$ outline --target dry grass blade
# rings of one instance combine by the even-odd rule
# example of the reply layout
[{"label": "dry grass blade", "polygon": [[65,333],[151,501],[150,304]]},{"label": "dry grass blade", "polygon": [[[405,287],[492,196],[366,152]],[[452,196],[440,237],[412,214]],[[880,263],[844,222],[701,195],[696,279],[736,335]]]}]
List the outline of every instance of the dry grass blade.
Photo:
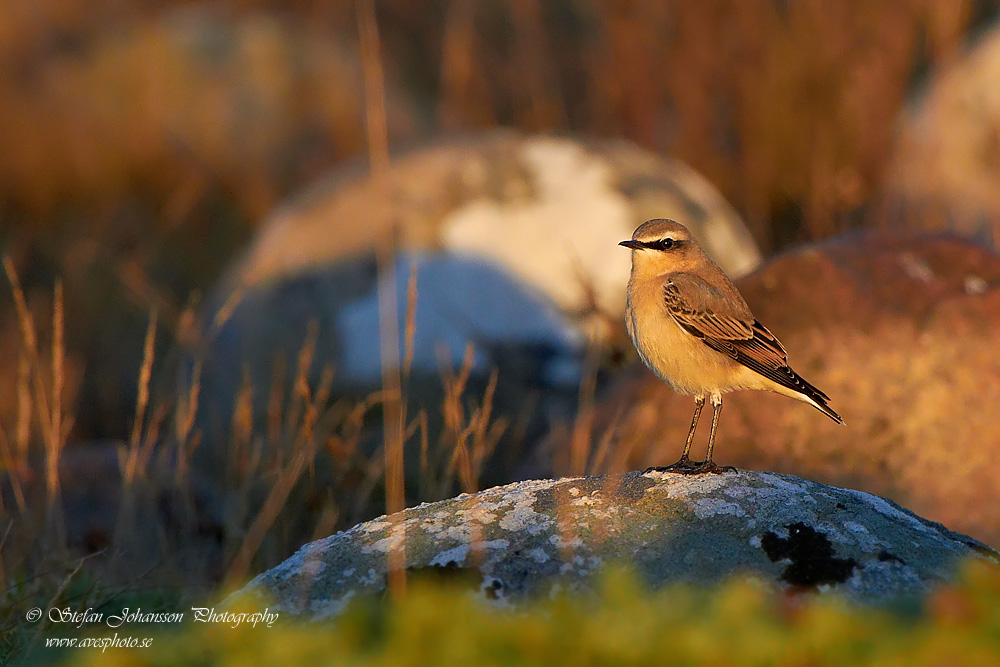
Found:
[{"label": "dry grass blade", "polygon": [[[391,397],[383,406],[383,418],[385,437],[386,506],[389,513],[403,509],[405,502],[403,474],[403,446],[402,435],[406,418],[400,395],[400,376],[397,303],[395,298],[394,249],[390,239],[380,239],[377,250],[379,281],[378,292],[380,341],[383,375],[383,388]],[[384,78],[379,33],[373,0],[358,0],[357,10],[365,95],[365,112],[369,157],[373,176],[378,176],[388,168],[389,160]],[[395,596],[405,591],[405,553],[404,548],[390,550],[389,587]]]},{"label": "dry grass blade", "polygon": [[416,330],[416,310],[418,293],[417,288],[417,264],[411,259],[407,287],[407,300],[405,317],[403,375],[404,382],[408,379],[414,358],[414,342]]},{"label": "dry grass blade", "polygon": [[240,487],[246,480],[248,476],[249,450],[251,441],[253,437],[254,425],[253,421],[254,415],[252,382],[250,378],[248,369],[244,369],[242,384],[236,396],[231,423],[230,453],[229,482]]},{"label": "dry grass blade", "polygon": [[194,432],[195,417],[198,409],[201,382],[202,360],[196,359],[192,368],[190,382],[187,393],[179,395],[175,409],[174,422],[177,455],[175,469],[175,484],[179,487],[183,486],[190,464],[190,457],[200,441],[200,433]]},{"label": "dry grass blade", "polygon": [[137,399],[133,425],[129,446],[129,454],[125,472],[125,481],[126,487],[131,485],[136,473],[145,417],[149,398],[149,391],[155,348],[155,337],[157,325],[157,311],[151,309],[145,339],[143,356],[137,388]]},{"label": "dry grass blade", "polygon": [[279,353],[274,359],[272,367],[271,383],[268,396],[267,415],[267,439],[269,447],[276,447],[280,443],[283,424],[284,382],[287,362],[284,354]]},{"label": "dry grass blade", "polygon": [[507,425],[507,421],[503,419],[498,420],[491,425],[493,403],[498,381],[498,372],[495,368],[491,374],[481,405],[475,412],[470,420],[469,428],[472,438],[471,470],[467,470],[462,489],[471,494],[479,489],[478,481],[482,473],[482,467],[487,458],[491,455]]},{"label": "dry grass blade", "polygon": [[27,460],[31,429],[32,415],[32,404],[30,383],[31,379],[31,367],[26,352],[22,351],[19,357],[17,380],[17,418],[15,444],[18,460]]},{"label": "dry grass blade", "polygon": [[238,305],[241,303],[244,296],[244,287],[241,285],[231,293],[213,317],[211,331],[210,335],[213,335],[220,330],[229,321]]},{"label": "dry grass blade", "polygon": [[253,558],[262,545],[267,534],[287,501],[289,494],[305,468],[308,458],[305,452],[300,452],[292,461],[289,467],[279,475],[261,509],[247,533],[234,560],[227,573],[228,582],[238,583],[243,581],[250,567]]},{"label": "dry grass blade", "polygon": [[374,4],[373,0],[358,0],[357,8],[365,97],[365,114],[369,155],[373,173],[380,174],[389,164],[387,119],[386,112],[384,77],[381,54],[380,40]]},{"label": "dry grass blade", "polygon": [[[296,375],[293,379],[290,398],[291,402],[284,417],[285,432],[284,436],[285,442],[294,442],[297,430],[301,427],[304,414],[311,402],[312,393],[309,384],[310,371],[315,355],[319,332],[319,322],[314,319],[309,321],[305,338],[298,354]],[[272,453],[273,463],[279,470],[283,462],[284,453],[281,447],[276,447]]]},{"label": "dry grass blade", "polygon": [[39,351],[36,331],[19,278],[13,263],[8,256],[4,256],[3,261],[5,272],[11,284],[25,351],[28,357],[34,381],[32,384],[36,402],[40,409],[39,419],[42,423],[43,430],[46,434],[51,433],[51,424],[46,423],[51,414],[47,396]]},{"label": "dry grass blade", "polygon": [[569,475],[580,475],[585,474],[592,451],[592,431],[594,416],[594,400],[596,393],[596,381],[600,358],[600,349],[596,344],[590,343],[587,347],[582,380],[580,384],[578,396],[579,407],[577,416],[575,420],[570,445]]},{"label": "dry grass blade", "polygon": [[57,281],[54,288],[53,311],[53,330],[51,351],[52,367],[52,379],[51,412],[49,421],[51,430],[48,439],[48,463],[50,483],[50,491],[58,490],[58,462],[64,440],[63,435],[62,392],[64,384],[64,361],[65,357],[64,338],[64,322],[63,289],[61,281]]},{"label": "dry grass blade", "polygon": [[[613,440],[623,416],[625,408],[623,405],[619,405],[616,410],[608,427],[601,438],[589,470],[589,474],[598,474],[606,471],[604,466],[611,448]],[[618,470],[612,470],[612,472],[618,472]]]},{"label": "dry grass blade", "polygon": [[442,404],[442,414],[445,428],[446,446],[452,451],[440,481],[436,496],[443,497],[447,493],[457,472],[464,485],[468,482],[472,472],[472,464],[467,442],[472,430],[466,426],[465,415],[462,398],[474,364],[474,347],[470,342],[466,347],[459,373],[455,375],[448,364],[443,364],[443,377],[445,393]]},{"label": "dry grass blade", "polygon": [[46,528],[50,535],[51,542],[49,549],[65,550],[65,529],[59,480],[58,463],[69,422],[63,420],[61,396],[64,382],[63,363],[65,354],[63,336],[64,324],[62,283],[57,281],[53,294],[53,328],[51,354],[51,373],[48,383],[39,348],[37,331],[26,300],[16,269],[8,256],[4,256],[3,261],[5,271],[11,284],[28,365],[28,380],[36,409],[31,411],[38,416],[45,448],[46,508]]},{"label": "dry grass blade", "polygon": [[[386,512],[391,515],[405,509],[404,451],[404,436],[406,417],[405,405],[402,400],[402,392],[400,372],[398,317],[395,283],[394,253],[390,243],[382,241],[377,252],[379,275],[378,289],[380,346],[383,392],[386,399],[382,402],[385,468]],[[398,548],[390,549],[389,556],[390,588],[395,596],[405,592],[405,541]]]}]

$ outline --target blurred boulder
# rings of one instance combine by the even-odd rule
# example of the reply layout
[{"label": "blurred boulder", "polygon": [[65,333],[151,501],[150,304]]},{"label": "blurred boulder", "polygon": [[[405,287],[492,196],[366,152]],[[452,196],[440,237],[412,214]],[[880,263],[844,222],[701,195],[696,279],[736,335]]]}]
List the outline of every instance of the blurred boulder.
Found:
[{"label": "blurred boulder", "polygon": [[[778,395],[759,392],[727,393],[717,441],[716,461],[758,469],[772,469],[887,496],[917,512],[995,545],[1000,544],[1000,520],[993,508],[1000,499],[1000,374],[1000,257],[965,240],[940,236],[899,236],[867,232],[843,237],[783,254],[737,283],[757,317],[785,344],[792,367],[831,396],[831,405],[844,417],[847,427],[838,426],[811,407]],[[693,400],[675,394],[638,363],[619,378],[600,401],[596,414],[582,416],[592,447],[590,462],[600,470],[619,470],[672,463],[679,455],[693,414]],[[553,439],[525,475],[538,474],[538,465],[573,449],[574,436],[567,433]],[[708,427],[703,417],[695,452],[704,445]]]},{"label": "blurred boulder", "polygon": [[903,117],[894,157],[887,178],[889,219],[898,225],[949,228],[990,240],[996,246],[1000,240],[1000,85],[1000,25],[993,25],[969,52],[932,76],[926,90]]},{"label": "blurred boulder", "polygon": [[738,215],[712,185],[680,161],[655,155],[624,142],[587,142],[497,130],[478,137],[444,143],[401,155],[384,174],[369,177],[364,168],[348,167],[319,184],[267,221],[250,249],[230,273],[229,283],[249,287],[277,280],[374,248],[378,240],[394,234],[400,249],[419,251],[446,251],[479,257],[518,277],[567,312],[587,322],[598,335],[607,336],[606,323],[594,320],[595,308],[616,318],[625,305],[621,279],[629,272],[629,254],[616,252],[615,245],[649,217],[674,217],[690,227],[716,261],[732,275],[743,275],[758,265],[761,255]]},{"label": "blurred boulder", "polygon": [[284,613],[318,619],[338,615],[351,599],[384,592],[394,549],[410,575],[467,583],[483,598],[507,605],[558,590],[588,590],[595,574],[608,564],[629,565],[653,588],[682,582],[708,585],[747,573],[777,590],[831,592],[868,605],[916,601],[952,577],[962,559],[978,558],[996,564],[1000,555],[976,541],[921,518],[881,498],[780,474],[740,471],[732,474],[692,476],[646,473],[526,481],[413,508],[361,524],[305,546],[280,565],[258,576],[226,603],[259,599]]},{"label": "blurred boulder", "polygon": [[[670,215],[687,222],[721,264],[738,275],[752,268],[760,258],[749,234],[733,210],[706,181],[680,162],[657,157],[625,143],[589,143],[501,131],[410,152],[396,159],[385,172],[371,177],[361,167],[348,167],[274,215],[248,251],[210,296],[204,324],[196,335],[180,388],[183,394],[196,378],[200,384],[198,420],[211,452],[225,446],[238,394],[251,391],[253,415],[266,415],[275,377],[294,376],[301,349],[310,349],[306,375],[310,388],[323,384],[324,369],[330,369],[330,395],[362,397],[381,387],[382,341],[379,332],[379,294],[395,296],[399,359],[412,355],[407,398],[441,416],[442,377],[458,370],[472,344],[471,373],[464,392],[472,400],[489,402],[493,417],[506,420],[509,436],[531,440],[546,431],[549,419],[572,415],[583,370],[587,338],[622,346],[625,337],[621,317],[630,256],[615,245],[649,217]],[[392,276],[381,277],[386,288],[380,291],[375,246],[390,239],[398,253]],[[413,305],[412,346],[407,344],[407,306]],[[504,467],[486,466],[502,482]],[[407,290],[412,272],[415,301]],[[496,388],[490,388],[493,368],[497,371]]]}]

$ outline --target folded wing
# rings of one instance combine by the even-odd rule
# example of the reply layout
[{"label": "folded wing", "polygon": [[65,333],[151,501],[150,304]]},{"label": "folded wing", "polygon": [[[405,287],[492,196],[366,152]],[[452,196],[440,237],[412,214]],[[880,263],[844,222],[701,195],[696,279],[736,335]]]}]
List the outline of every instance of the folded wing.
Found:
[{"label": "folded wing", "polygon": [[788,365],[786,352],[780,343],[753,315],[739,294],[727,296],[703,279],[691,274],[680,273],[669,276],[664,287],[664,298],[669,313],[680,326],[707,345],[780,385],[804,395],[816,402],[822,411],[833,418],[832,410],[825,408],[828,396],[795,373]]}]

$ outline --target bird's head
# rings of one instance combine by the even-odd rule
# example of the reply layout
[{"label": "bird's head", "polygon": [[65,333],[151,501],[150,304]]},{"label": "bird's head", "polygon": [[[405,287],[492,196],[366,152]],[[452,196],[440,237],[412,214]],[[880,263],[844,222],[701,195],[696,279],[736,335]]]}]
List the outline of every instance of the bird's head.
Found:
[{"label": "bird's head", "polygon": [[633,234],[632,239],[618,243],[632,250],[633,272],[645,275],[660,275],[665,273],[695,269],[705,261],[710,261],[698,245],[688,229],[679,223],[668,219],[652,219],[639,226]]}]

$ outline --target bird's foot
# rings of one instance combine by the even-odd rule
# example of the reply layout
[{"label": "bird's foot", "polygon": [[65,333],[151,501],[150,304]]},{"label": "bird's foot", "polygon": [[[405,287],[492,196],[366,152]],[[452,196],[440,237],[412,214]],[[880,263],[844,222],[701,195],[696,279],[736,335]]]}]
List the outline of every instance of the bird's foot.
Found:
[{"label": "bird's foot", "polygon": [[667,466],[654,466],[647,469],[644,473],[655,472],[670,472],[682,474],[692,474],[700,464],[693,461],[687,456],[683,456],[676,462]]},{"label": "bird's foot", "polygon": [[722,474],[728,472],[734,472],[738,469],[732,466],[721,466],[710,460],[695,463],[694,468],[689,474]]},{"label": "bird's foot", "polygon": [[686,475],[707,474],[722,474],[728,472],[735,472],[736,468],[732,466],[721,466],[710,460],[698,462],[694,461],[687,457],[682,457],[679,461],[667,466],[657,466],[648,468],[644,473],[655,472],[669,472]]}]

